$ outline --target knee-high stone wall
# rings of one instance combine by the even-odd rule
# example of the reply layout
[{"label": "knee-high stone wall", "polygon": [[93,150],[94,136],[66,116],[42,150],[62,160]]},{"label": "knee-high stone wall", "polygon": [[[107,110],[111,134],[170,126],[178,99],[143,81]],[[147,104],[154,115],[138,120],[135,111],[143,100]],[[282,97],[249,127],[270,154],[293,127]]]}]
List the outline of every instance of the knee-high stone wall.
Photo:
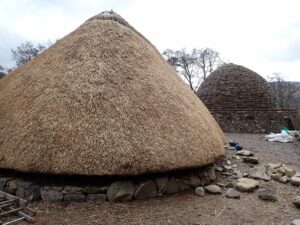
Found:
[{"label": "knee-high stone wall", "polygon": [[281,128],[290,126],[290,122],[289,118],[294,118],[297,114],[297,110],[288,109],[283,110],[215,110],[211,111],[214,117],[217,121],[224,132],[250,133],[261,133],[276,132],[280,132]]}]

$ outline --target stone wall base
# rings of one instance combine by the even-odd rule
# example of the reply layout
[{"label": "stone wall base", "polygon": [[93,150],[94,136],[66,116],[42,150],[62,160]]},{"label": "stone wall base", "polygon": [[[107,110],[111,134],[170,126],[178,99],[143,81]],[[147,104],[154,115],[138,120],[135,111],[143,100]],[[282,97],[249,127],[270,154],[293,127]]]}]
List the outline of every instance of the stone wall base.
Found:
[{"label": "stone wall base", "polygon": [[297,114],[297,110],[264,110],[266,111],[248,110],[239,111],[231,110],[224,110],[220,111],[210,111],[219,124],[221,128],[224,132],[235,133],[266,133],[273,132],[277,133],[280,132],[281,128],[290,126],[290,118],[294,118]]},{"label": "stone wall base", "polygon": [[0,190],[1,190],[25,199],[31,202],[41,200],[45,202],[67,202],[74,201],[78,202],[95,201],[108,201],[112,202],[121,201],[128,201],[136,199],[145,199],[168,194],[172,194],[200,186],[204,186],[209,184],[216,179],[215,169],[214,166],[207,166],[199,169],[195,169],[182,171],[173,172],[168,174],[162,174],[146,175],[142,177],[121,177],[117,178],[99,177],[89,177],[77,176],[68,177],[58,176],[60,177],[51,176],[35,175],[16,173],[9,171],[0,171]]}]

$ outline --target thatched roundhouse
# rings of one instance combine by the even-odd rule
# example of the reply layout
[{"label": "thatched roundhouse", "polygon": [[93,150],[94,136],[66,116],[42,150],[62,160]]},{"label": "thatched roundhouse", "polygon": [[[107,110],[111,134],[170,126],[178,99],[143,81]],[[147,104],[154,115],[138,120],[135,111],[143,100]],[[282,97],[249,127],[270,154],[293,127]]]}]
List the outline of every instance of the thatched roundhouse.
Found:
[{"label": "thatched roundhouse", "polygon": [[256,132],[254,133],[273,131],[279,131],[280,127],[287,126],[287,119],[296,112],[292,110],[278,110],[273,92],[267,81],[257,73],[243,66],[230,63],[223,65],[212,73],[201,85],[197,93],[200,98],[214,116],[220,125],[223,131],[230,132]]},{"label": "thatched roundhouse", "polygon": [[215,159],[223,154],[223,133],[214,119],[200,100],[181,80],[175,72],[165,61],[155,47],[118,15],[112,12],[104,12],[90,19],[38,56],[4,78],[0,82],[0,168],[11,169],[19,171],[58,174],[113,175],[139,175],[144,173],[159,172],[198,167],[212,163]]}]

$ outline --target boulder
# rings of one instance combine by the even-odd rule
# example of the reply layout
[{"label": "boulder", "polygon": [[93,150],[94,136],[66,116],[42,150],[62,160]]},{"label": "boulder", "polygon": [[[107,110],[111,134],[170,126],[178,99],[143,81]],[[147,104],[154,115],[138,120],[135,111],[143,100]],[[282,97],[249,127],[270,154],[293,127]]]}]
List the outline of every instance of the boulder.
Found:
[{"label": "boulder", "polygon": [[253,190],[259,186],[259,182],[253,179],[245,178],[239,178],[235,184],[235,188],[240,191],[243,192],[250,192],[255,191]]},{"label": "boulder", "polygon": [[115,182],[110,185],[107,191],[107,196],[109,201],[112,202],[130,201],[133,197],[135,192],[135,188],[132,182],[130,181],[118,181],[120,182]]},{"label": "boulder", "polygon": [[247,150],[241,150],[237,152],[236,151],[236,155],[243,156],[253,156],[254,155],[251,151]]},{"label": "boulder", "polygon": [[205,191],[209,192],[207,193],[218,194],[222,194],[222,191],[220,187],[216,185],[212,184],[213,185],[209,185],[204,187]]},{"label": "boulder", "polygon": [[265,188],[260,188],[258,191],[258,197],[263,200],[270,201],[276,201],[278,200],[276,195],[275,192],[272,191],[272,190]]},{"label": "boulder", "polygon": [[155,182],[153,180],[149,180],[147,181],[146,181],[139,183],[136,189],[134,196],[135,199],[143,199],[152,198],[156,196],[157,194],[157,190]]},{"label": "boulder", "polygon": [[295,186],[300,186],[300,176],[296,176],[297,174],[295,176],[291,177],[290,183]]},{"label": "boulder", "polygon": [[292,225],[300,225],[300,219],[296,219],[292,221],[291,224]]},{"label": "boulder", "polygon": [[254,164],[258,164],[259,163],[258,158],[254,157],[243,157],[243,162],[248,163]]},{"label": "boulder", "polygon": [[239,200],[240,196],[240,192],[232,188],[229,188],[226,192],[225,196],[228,198],[238,198]]},{"label": "boulder", "polygon": [[265,167],[261,166],[262,167],[255,167],[249,170],[249,177],[263,180],[268,181],[272,178],[270,176],[267,172]]},{"label": "boulder", "polygon": [[203,187],[196,187],[195,190],[195,192],[198,196],[203,197],[205,196],[205,191]]},{"label": "boulder", "polygon": [[300,208],[300,196],[298,196],[292,199],[292,201],[293,205],[297,207],[298,208]]},{"label": "boulder", "polygon": [[286,175],[284,176],[282,176],[279,180],[279,182],[284,183],[288,183],[290,180],[290,178]]}]

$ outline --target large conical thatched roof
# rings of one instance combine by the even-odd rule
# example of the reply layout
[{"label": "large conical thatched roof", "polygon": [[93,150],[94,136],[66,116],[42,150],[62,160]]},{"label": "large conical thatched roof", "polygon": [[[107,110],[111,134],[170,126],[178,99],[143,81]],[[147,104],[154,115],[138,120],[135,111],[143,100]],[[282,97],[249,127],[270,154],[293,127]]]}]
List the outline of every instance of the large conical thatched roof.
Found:
[{"label": "large conical thatched roof", "polygon": [[0,167],[33,172],[65,174],[114,175],[136,175],[149,172],[159,172],[201,166],[213,162],[215,158],[223,154],[223,133],[208,111],[195,94],[185,85],[152,45],[115,13],[106,12],[92,18],[37,57],[0,81]]},{"label": "large conical thatched roof", "polygon": [[197,93],[200,98],[208,108],[210,110],[268,110],[276,108],[275,99],[270,87],[265,79],[255,72],[243,66],[231,63],[223,65],[213,72],[201,85]]}]

